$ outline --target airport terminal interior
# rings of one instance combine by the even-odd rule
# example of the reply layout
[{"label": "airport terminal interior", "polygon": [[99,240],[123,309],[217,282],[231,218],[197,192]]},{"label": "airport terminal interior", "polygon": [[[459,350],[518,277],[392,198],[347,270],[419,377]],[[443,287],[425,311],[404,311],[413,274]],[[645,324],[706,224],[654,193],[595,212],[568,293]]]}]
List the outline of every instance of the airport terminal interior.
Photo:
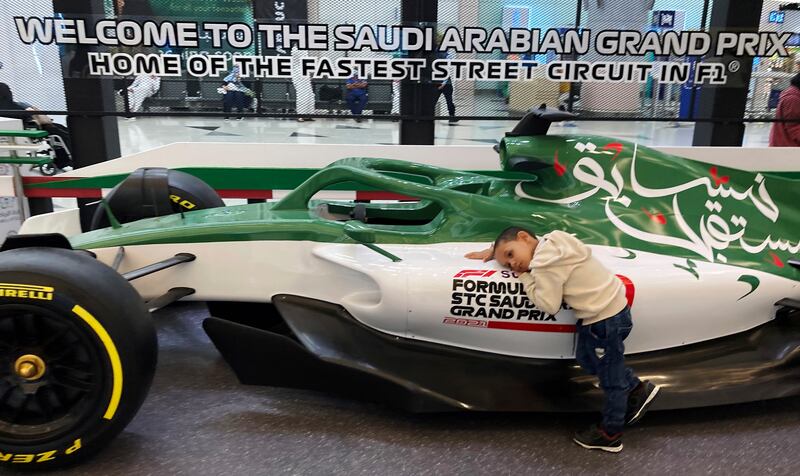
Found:
[{"label": "airport terminal interior", "polygon": [[[132,154],[174,142],[214,142],[328,144],[370,144],[393,145],[399,142],[399,123],[384,119],[365,120],[357,124],[352,118],[320,119],[314,122],[299,123],[294,120],[269,118],[247,118],[240,121],[217,118],[197,117],[188,120],[183,118],[140,117],[133,121],[123,118],[119,120],[120,147],[124,154]],[[616,122],[612,121],[556,123],[551,126],[551,134],[592,134],[617,137],[649,146],[691,146],[694,128],[694,123],[666,122]],[[436,122],[435,145],[495,145],[505,132],[512,130],[517,121],[499,120],[462,121],[452,126],[444,120]],[[770,123],[752,123],[746,125],[743,147],[766,147],[769,141]]]}]

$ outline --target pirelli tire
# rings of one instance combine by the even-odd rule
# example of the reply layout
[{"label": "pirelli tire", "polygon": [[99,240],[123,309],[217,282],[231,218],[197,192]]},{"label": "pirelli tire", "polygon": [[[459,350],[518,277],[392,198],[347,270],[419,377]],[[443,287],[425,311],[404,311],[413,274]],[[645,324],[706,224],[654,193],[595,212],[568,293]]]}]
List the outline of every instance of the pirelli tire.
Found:
[{"label": "pirelli tire", "polygon": [[[162,216],[178,213],[211,208],[223,207],[225,204],[213,188],[199,178],[184,172],[162,168],[139,168],[111,190],[105,199],[115,218],[122,224],[142,219]],[[103,228],[110,226],[107,209],[99,205],[95,210],[87,231]]]},{"label": "pirelli tire", "polygon": [[47,469],[69,465],[88,458],[109,443],[134,417],[149,390],[157,361],[157,340],[152,318],[136,290],[115,271],[84,253],[71,250],[51,248],[21,248],[0,253],[0,467],[20,469]]}]

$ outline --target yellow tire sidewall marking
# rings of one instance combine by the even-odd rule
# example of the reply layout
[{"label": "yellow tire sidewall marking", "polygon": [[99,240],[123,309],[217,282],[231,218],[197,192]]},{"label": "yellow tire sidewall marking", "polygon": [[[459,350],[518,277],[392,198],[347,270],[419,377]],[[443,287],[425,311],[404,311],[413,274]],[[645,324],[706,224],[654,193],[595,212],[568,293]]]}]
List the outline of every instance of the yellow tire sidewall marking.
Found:
[{"label": "yellow tire sidewall marking", "polygon": [[113,381],[111,399],[103,417],[105,420],[111,420],[116,412],[121,398],[123,379],[121,360],[120,359],[115,345],[107,332],[95,317],[79,305],[76,304],[71,311],[87,323],[98,336],[103,344],[110,360],[112,371]]}]

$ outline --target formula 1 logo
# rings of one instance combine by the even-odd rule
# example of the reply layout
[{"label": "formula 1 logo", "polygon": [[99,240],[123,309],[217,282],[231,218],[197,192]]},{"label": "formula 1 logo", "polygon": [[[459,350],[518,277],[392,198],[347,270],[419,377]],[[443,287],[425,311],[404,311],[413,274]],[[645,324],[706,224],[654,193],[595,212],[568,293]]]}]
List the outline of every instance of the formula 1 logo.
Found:
[{"label": "formula 1 logo", "polygon": [[479,277],[482,278],[487,278],[491,276],[496,273],[496,270],[472,270],[466,269],[460,271],[454,275],[454,278]]}]

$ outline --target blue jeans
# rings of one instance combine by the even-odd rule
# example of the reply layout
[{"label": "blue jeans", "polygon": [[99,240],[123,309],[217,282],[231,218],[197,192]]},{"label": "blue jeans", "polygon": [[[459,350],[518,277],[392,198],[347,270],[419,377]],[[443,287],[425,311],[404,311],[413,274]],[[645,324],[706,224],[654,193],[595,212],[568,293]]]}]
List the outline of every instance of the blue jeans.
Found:
[{"label": "blue jeans", "polygon": [[223,97],[223,111],[227,113],[231,112],[235,108],[240,114],[247,107],[249,106],[250,99],[247,95],[240,91],[228,91]]},{"label": "blue jeans", "polygon": [[347,102],[353,115],[361,115],[362,112],[367,103],[368,97],[365,93],[360,93],[348,92],[346,99]]},{"label": "blue jeans", "polygon": [[577,326],[577,334],[576,359],[583,369],[591,375],[596,375],[605,394],[605,401],[602,413],[602,427],[609,435],[621,432],[624,426],[628,395],[640,382],[631,369],[625,366],[623,342],[632,330],[631,310],[626,306],[619,314],[585,327],[579,319]]}]

